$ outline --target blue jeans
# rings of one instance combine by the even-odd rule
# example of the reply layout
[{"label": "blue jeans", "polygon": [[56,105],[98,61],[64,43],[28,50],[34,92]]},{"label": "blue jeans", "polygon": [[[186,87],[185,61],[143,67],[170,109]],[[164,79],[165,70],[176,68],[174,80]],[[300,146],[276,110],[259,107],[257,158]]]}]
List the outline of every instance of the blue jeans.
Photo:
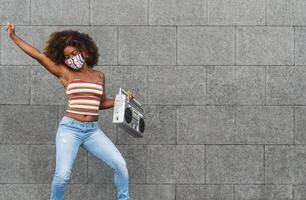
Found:
[{"label": "blue jeans", "polygon": [[56,163],[55,172],[52,183],[50,200],[64,200],[64,193],[72,172],[72,168],[80,146],[88,151],[98,159],[105,162],[109,166],[111,167],[114,174],[114,181],[116,188],[116,194],[117,200],[130,200],[129,195],[128,172],[125,161],[120,152],[112,142],[98,126],[98,121],[90,122],[84,122],[65,116],[63,116],[56,134]]}]

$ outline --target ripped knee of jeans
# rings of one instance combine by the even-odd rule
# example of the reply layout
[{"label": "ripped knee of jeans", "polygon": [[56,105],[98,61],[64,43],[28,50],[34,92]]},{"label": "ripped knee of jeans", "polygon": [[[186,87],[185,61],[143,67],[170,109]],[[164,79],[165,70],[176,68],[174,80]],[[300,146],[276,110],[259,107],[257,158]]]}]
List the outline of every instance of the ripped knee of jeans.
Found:
[{"label": "ripped knee of jeans", "polygon": [[71,172],[67,171],[68,172],[58,173],[56,172],[54,176],[54,178],[55,182],[60,183],[67,183],[70,179]]}]

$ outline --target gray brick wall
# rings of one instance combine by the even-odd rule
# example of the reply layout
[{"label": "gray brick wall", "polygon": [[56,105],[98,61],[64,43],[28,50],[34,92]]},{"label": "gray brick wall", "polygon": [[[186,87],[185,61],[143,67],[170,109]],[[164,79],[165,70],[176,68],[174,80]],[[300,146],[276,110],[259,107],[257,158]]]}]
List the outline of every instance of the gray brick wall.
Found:
[{"label": "gray brick wall", "polygon": [[[0,25],[1,30],[0,53],[0,200],[48,200],[55,162],[55,133],[67,104],[64,90],[59,80],[15,45],[7,36],[5,29],[6,21],[16,24],[16,33],[30,44],[42,50],[51,32],[70,28],[90,34],[97,43],[101,55],[97,68],[106,74],[106,91],[110,97],[114,97],[119,87],[136,89],[139,101],[143,103],[147,118],[145,138],[133,138],[111,123],[112,109],[100,110],[99,125],[120,150],[126,160],[130,176],[130,197],[134,200],[286,200],[306,200],[306,12],[306,0],[88,0],[76,1],[22,0],[0,0]],[[112,170],[81,148],[77,157],[66,196],[70,200],[84,200],[116,199]]]}]

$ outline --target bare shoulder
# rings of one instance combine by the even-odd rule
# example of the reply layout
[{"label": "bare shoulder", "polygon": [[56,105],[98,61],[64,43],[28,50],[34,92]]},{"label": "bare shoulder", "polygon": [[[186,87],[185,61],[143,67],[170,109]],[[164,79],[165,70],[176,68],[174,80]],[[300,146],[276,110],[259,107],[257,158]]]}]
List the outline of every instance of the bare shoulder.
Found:
[{"label": "bare shoulder", "polygon": [[103,72],[99,70],[94,70],[99,73],[100,73],[100,75],[104,76],[104,73]]},{"label": "bare shoulder", "polygon": [[102,71],[96,70],[94,71],[98,72],[103,82],[105,79],[105,75]]}]

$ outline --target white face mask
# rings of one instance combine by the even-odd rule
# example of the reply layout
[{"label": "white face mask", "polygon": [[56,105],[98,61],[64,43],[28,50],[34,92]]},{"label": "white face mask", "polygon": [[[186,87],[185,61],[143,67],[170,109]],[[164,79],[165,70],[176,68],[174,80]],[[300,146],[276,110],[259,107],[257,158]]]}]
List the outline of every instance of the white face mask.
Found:
[{"label": "white face mask", "polygon": [[85,60],[81,54],[81,53],[71,58],[67,59],[65,59],[64,63],[65,61],[65,65],[66,64],[70,67],[76,70],[77,70],[81,69],[85,62]]}]

